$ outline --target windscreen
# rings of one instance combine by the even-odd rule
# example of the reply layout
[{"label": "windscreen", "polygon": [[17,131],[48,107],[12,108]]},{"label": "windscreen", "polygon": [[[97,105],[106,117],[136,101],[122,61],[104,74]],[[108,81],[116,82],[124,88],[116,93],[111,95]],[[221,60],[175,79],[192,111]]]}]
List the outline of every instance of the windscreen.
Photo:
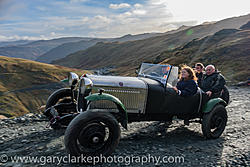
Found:
[{"label": "windscreen", "polygon": [[142,77],[147,77],[158,80],[159,81],[165,85],[168,78],[169,72],[171,68],[171,65],[164,65],[156,64],[142,63],[140,70],[138,75]]},{"label": "windscreen", "polygon": [[172,66],[172,68],[170,74],[169,74],[167,83],[168,83],[167,87],[169,87],[176,86],[176,85],[178,81],[178,67],[176,67]]}]

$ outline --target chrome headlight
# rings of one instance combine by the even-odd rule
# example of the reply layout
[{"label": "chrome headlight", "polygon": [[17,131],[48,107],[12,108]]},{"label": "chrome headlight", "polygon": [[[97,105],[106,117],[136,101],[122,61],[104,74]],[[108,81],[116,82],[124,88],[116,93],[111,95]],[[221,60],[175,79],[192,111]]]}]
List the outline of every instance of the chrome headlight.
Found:
[{"label": "chrome headlight", "polygon": [[80,82],[80,92],[81,94],[85,94],[86,92],[86,94],[90,93],[91,89],[92,91],[93,84],[92,80],[88,78],[84,77],[83,77]]},{"label": "chrome headlight", "polygon": [[70,72],[68,76],[69,82],[69,86],[73,86],[78,82],[79,78],[79,77],[76,73]]}]

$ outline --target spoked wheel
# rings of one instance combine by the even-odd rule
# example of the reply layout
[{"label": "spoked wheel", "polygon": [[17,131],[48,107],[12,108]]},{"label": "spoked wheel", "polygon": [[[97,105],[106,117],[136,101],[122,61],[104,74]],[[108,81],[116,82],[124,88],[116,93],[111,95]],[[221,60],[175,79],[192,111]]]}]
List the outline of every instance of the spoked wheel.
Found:
[{"label": "spoked wheel", "polygon": [[227,122],[227,114],[226,110],[224,106],[220,104],[218,104],[213,108],[211,112],[204,114],[202,122],[202,131],[204,136],[208,139],[214,139],[220,137],[224,130]]},{"label": "spoked wheel", "polygon": [[108,113],[104,113],[92,112],[87,111],[80,114],[74,119],[70,123],[66,130],[64,140],[66,149],[71,155],[78,156],[80,155],[89,156],[108,155],[112,153],[118,144],[120,139],[120,127],[117,121],[112,114]]}]

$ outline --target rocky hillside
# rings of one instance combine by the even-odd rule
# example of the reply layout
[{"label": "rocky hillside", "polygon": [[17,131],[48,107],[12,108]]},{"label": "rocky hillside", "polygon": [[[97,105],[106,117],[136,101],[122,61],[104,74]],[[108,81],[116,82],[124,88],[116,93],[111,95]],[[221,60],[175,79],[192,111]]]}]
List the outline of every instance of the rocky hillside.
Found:
[{"label": "rocky hillside", "polygon": [[243,25],[243,26],[240,27],[240,29],[245,30],[249,30],[250,28],[250,20],[248,23]]},{"label": "rocky hillside", "polygon": [[[152,62],[160,55],[164,52],[168,50],[173,50],[177,48],[185,45],[191,41],[195,39],[200,39],[205,37],[210,36],[219,31],[225,29],[237,29],[250,20],[250,14],[245,16],[231,18],[216,22],[204,24],[192,27],[184,28],[184,30],[179,31],[170,33],[166,33],[163,35],[142,40],[119,43],[118,42],[108,43],[99,42],[94,46],[82,51],[77,52],[68,56],[64,58],[53,62],[55,64],[71,67],[86,69],[100,68],[107,67],[114,67],[113,72],[125,75],[131,75],[138,66],[143,62]],[[200,47],[198,50],[202,50]]]},{"label": "rocky hillside", "polygon": [[37,111],[40,106],[45,104],[47,99],[49,95],[52,91],[61,87],[60,80],[66,78],[68,71],[75,71],[81,74],[88,71],[83,71],[52,65],[21,59],[15,58],[11,58],[0,56],[0,114],[8,117],[22,115],[26,113]]},{"label": "rocky hillside", "polygon": [[195,39],[182,47],[177,48],[173,50],[166,51],[160,54],[154,61],[154,63],[166,63],[170,64],[177,65],[184,63],[192,66],[197,62],[202,62],[205,64],[215,64],[218,69],[223,72],[227,79],[231,81],[243,81],[247,80],[250,75],[250,29],[241,30],[239,29],[224,29],[212,35],[201,39]]},{"label": "rocky hillside", "polygon": [[[35,60],[36,59],[41,55],[47,52],[51,49],[60,45],[64,43],[80,41],[81,40],[89,40],[89,38],[71,37],[67,37],[65,38],[61,38],[49,40],[42,40],[31,42],[24,44],[18,45],[13,42],[10,43],[10,45],[2,47],[0,47],[0,55],[3,56],[11,57],[22,58],[31,60]],[[13,43],[16,44],[14,46]]]}]

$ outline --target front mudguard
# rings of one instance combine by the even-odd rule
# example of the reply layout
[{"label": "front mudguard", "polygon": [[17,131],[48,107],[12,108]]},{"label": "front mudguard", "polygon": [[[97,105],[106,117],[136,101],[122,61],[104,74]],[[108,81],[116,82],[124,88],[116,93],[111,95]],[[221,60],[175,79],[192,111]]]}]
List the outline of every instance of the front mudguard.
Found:
[{"label": "front mudguard", "polygon": [[88,105],[92,102],[94,101],[105,100],[111,101],[115,103],[119,112],[118,114],[122,117],[121,118],[120,122],[122,126],[126,129],[127,129],[128,118],[127,113],[127,112],[124,105],[123,104],[119,99],[112,95],[104,93],[100,94],[101,93],[94,93],[96,94],[92,94],[84,98],[88,101]]},{"label": "front mudguard", "polygon": [[209,113],[214,107],[215,106],[218,104],[221,104],[226,107],[227,105],[227,104],[223,99],[219,98],[214,98],[212,99],[211,99],[207,102],[203,108],[202,113]]}]

